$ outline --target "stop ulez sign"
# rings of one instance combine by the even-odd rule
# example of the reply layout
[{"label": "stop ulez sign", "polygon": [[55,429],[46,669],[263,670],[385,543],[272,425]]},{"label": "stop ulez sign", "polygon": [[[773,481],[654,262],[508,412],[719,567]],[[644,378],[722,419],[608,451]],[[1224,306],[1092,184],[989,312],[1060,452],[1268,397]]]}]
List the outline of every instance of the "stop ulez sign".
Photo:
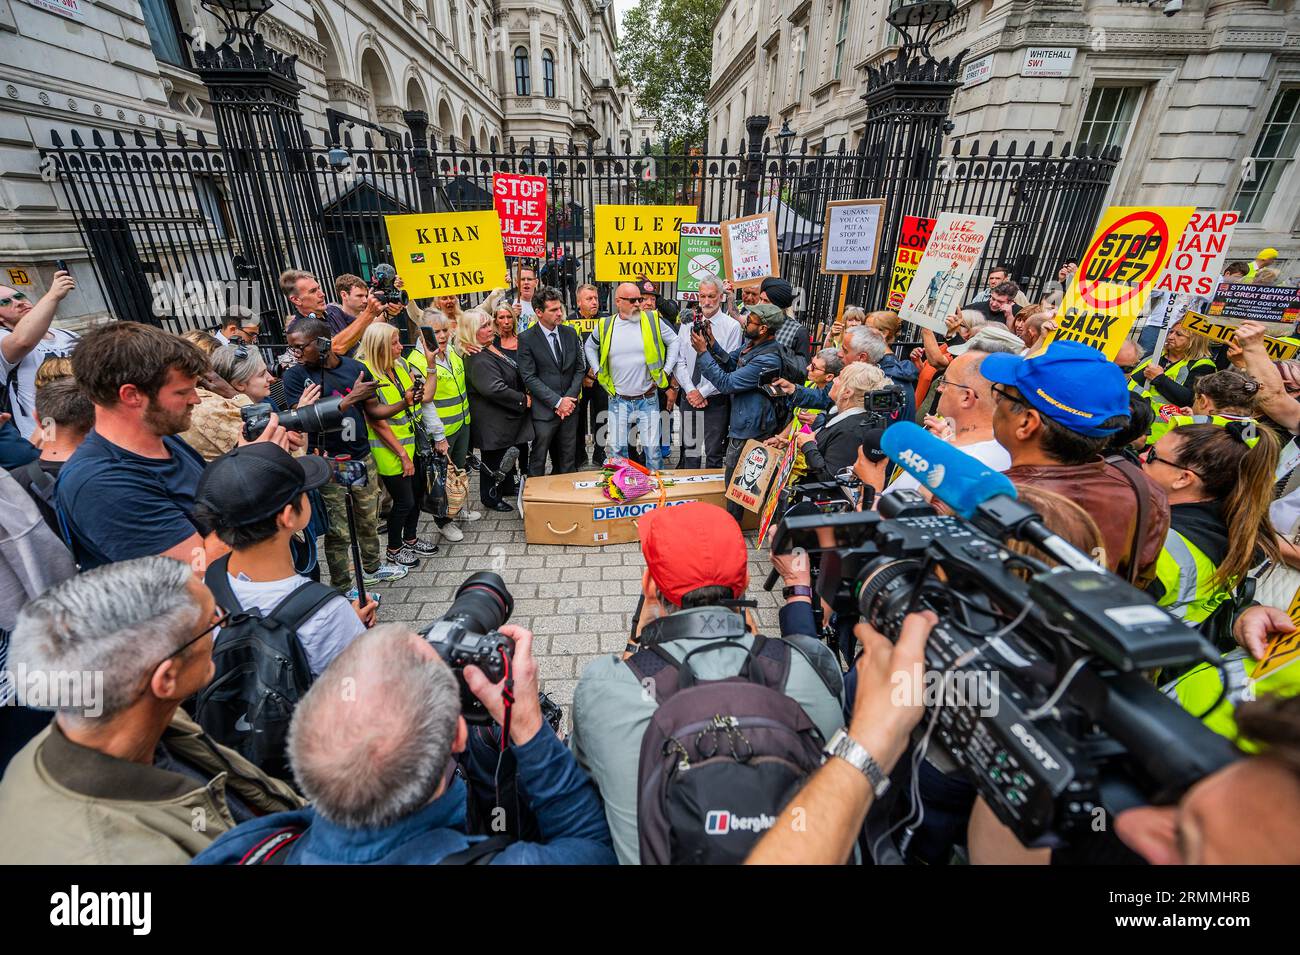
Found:
[{"label": "stop ulez sign", "polygon": [[1110,207],[1102,217],[1065,294],[1059,314],[1055,318],[1057,328],[1046,344],[1056,341],[1076,341],[1098,349],[1113,359],[1163,272],[1178,238],[1182,235],[1195,211],[1194,207]]}]

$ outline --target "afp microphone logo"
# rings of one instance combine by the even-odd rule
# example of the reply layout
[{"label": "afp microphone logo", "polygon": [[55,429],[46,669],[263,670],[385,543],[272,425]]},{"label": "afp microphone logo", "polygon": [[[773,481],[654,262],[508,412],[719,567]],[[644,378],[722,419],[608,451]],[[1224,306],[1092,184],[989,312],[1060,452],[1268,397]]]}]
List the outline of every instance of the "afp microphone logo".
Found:
[{"label": "afp microphone logo", "polygon": [[924,482],[931,490],[935,490],[942,484],[946,471],[944,465],[940,463],[933,466],[916,450],[909,448],[900,452],[898,456],[899,463],[908,469],[919,478],[923,478]]}]

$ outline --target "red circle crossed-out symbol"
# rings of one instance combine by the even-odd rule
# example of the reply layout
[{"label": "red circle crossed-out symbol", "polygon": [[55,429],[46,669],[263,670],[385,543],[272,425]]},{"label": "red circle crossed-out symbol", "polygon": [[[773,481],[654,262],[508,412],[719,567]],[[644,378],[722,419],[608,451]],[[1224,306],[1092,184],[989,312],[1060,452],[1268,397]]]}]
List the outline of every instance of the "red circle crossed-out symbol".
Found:
[{"label": "red circle crossed-out symbol", "polygon": [[[1128,215],[1113,223],[1108,230],[1097,237],[1085,254],[1078,270],[1079,278],[1077,288],[1080,297],[1092,308],[1104,310],[1117,307],[1142,294],[1157,279],[1169,253],[1171,244],[1168,225],[1162,217],[1148,210],[1142,210]],[[1144,238],[1159,233],[1161,243],[1145,274],[1130,286],[1117,286],[1109,280],[1127,259],[1120,254],[1103,275],[1096,279],[1085,278],[1091,272],[1091,263],[1099,247],[1109,235],[1119,232],[1124,227],[1134,222],[1147,224],[1149,228]],[[1102,296],[1097,296],[1098,286],[1104,282],[1108,287]]]}]

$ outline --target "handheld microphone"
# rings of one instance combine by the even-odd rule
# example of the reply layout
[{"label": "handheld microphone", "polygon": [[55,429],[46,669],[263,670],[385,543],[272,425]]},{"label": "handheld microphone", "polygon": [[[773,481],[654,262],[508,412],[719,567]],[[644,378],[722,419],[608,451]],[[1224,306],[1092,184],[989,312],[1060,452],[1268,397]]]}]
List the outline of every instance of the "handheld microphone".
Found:
[{"label": "handheld microphone", "polygon": [[1032,543],[1064,565],[1073,569],[1100,572],[1106,571],[1085,554],[1046,527],[1037,513],[1019,501],[1014,484],[1004,475],[911,422],[899,422],[886,429],[880,445],[884,453],[957,514],[999,539],[1011,537]]}]

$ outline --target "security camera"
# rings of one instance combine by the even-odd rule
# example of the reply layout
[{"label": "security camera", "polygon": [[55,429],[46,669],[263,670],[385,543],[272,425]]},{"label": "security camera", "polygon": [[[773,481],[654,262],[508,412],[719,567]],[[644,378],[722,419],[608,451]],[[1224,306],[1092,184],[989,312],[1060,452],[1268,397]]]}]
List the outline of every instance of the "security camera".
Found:
[{"label": "security camera", "polygon": [[327,163],[336,171],[340,171],[346,168],[350,164],[351,160],[350,155],[347,150],[336,145],[327,152]]},{"label": "security camera", "polygon": [[1163,5],[1163,15],[1167,17],[1171,17],[1182,10],[1183,6],[1182,0],[1167,0]]}]

